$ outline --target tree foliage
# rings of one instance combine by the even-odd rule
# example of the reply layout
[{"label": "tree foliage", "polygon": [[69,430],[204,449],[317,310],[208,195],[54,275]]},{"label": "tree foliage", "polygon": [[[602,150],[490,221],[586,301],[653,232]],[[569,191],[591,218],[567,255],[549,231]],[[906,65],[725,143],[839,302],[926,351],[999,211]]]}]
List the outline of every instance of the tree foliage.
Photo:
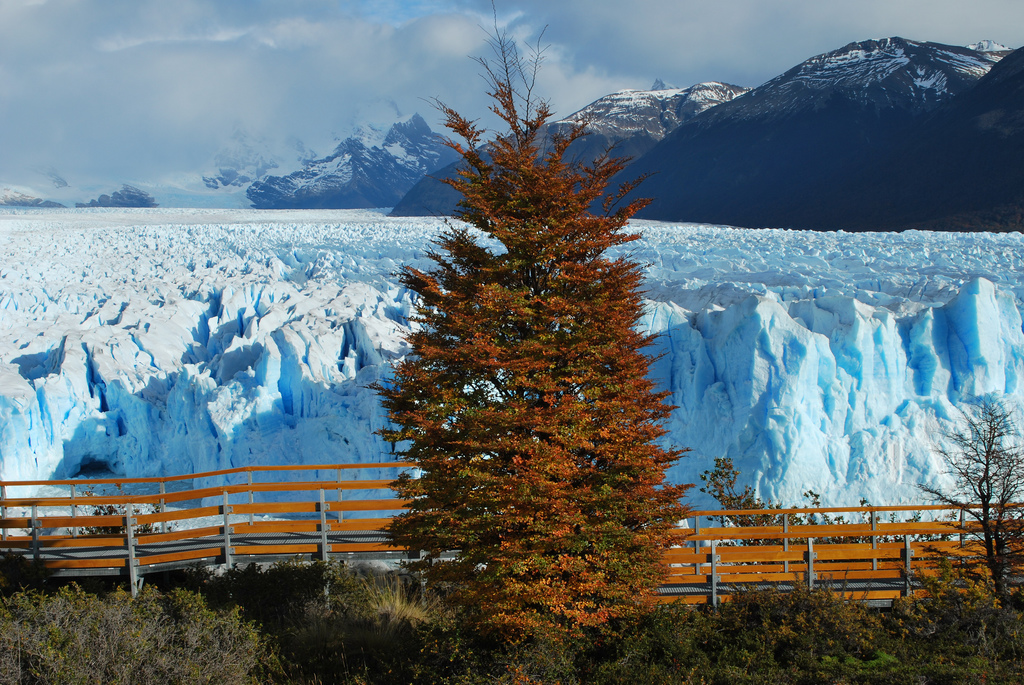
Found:
[{"label": "tree foliage", "polygon": [[963,414],[964,425],[944,434],[948,447],[939,447],[937,451],[953,481],[951,490],[921,484],[921,489],[940,503],[960,509],[978,525],[974,530],[984,547],[986,563],[998,595],[1005,593],[1007,576],[1013,567],[1019,565],[1024,557],[1024,508],[1018,505],[1024,500],[1024,450],[1020,443],[1020,432],[1012,412],[996,399],[981,398]]},{"label": "tree foliage", "polygon": [[[393,427],[382,432],[420,469],[420,478],[402,477],[394,488],[412,501],[408,513],[395,518],[389,529],[396,543],[426,552],[418,566],[430,581],[451,583],[454,601],[470,609],[482,627],[515,636],[551,630],[571,633],[633,612],[648,599],[662,576],[661,550],[670,543],[671,528],[686,513],[678,500],[687,487],[666,485],[664,470],[683,453],[653,444],[664,432],[659,423],[670,411],[647,377],[649,360],[642,351],[652,339],[636,330],[642,311],[640,266],[626,257],[610,258],[606,251],[638,238],[623,229],[643,202],[618,203],[632,185],[604,199],[601,213],[591,213],[624,163],[607,154],[588,164],[566,158],[567,147],[586,133],[584,124],[546,142],[540,135],[551,109],[532,94],[539,57],[524,59],[506,35],[495,32],[495,61],[481,60],[495,113],[508,128],[482,151],[485,130],[439,102],[453,136],[447,143],[464,158],[460,176],[448,182],[463,195],[458,215],[467,225],[450,223],[438,239],[431,270],[403,269],[401,281],[420,295],[416,330],[409,337],[415,353],[396,367],[393,384],[380,388]],[[450,550],[455,559],[438,562]]]}]

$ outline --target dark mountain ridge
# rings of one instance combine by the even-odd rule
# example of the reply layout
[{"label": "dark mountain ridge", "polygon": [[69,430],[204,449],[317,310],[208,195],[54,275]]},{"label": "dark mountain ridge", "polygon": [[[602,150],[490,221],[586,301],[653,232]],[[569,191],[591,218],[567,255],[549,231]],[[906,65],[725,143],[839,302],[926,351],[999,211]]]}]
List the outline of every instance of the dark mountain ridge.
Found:
[{"label": "dark mountain ridge", "polygon": [[873,163],[875,170],[842,187],[823,193],[810,209],[838,228],[890,230],[912,228],[938,230],[978,230],[999,231],[1024,229],[1024,48],[1007,56],[971,89],[923,118],[900,141],[875,159],[858,161],[862,169]]},{"label": "dark mountain ridge", "polygon": [[897,147],[921,117],[970,90],[1005,53],[890,38],[849,44],[842,49],[811,58],[769,82],[684,123],[623,172],[622,179],[651,175],[638,192],[655,199],[641,214],[642,218],[740,225],[827,229],[837,227],[821,198],[835,194],[835,188],[857,184],[859,176],[878,172],[869,161]]}]

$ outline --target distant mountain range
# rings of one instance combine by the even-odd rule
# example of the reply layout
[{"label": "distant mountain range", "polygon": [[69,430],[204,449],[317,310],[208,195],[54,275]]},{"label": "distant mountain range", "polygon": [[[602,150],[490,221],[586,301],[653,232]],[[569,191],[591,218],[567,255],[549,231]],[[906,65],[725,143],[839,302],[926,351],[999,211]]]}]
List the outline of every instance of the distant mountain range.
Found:
[{"label": "distant mountain range", "polygon": [[[987,41],[964,47],[892,38],[853,43],[804,62],[754,89],[710,81],[680,90],[658,82],[649,90],[624,90],[604,97],[564,119],[547,124],[546,137],[586,119],[592,133],[570,147],[570,156],[590,161],[609,148],[632,161],[617,181],[649,176],[637,192],[653,199],[640,218],[747,226],[859,230],[921,228],[948,230],[1019,230],[1024,227],[1024,53]],[[151,207],[163,189],[172,203],[196,198],[210,206],[229,201],[264,208],[339,208],[392,207],[395,216],[449,215],[460,198],[442,179],[455,175],[459,159],[417,114],[386,127],[362,127],[322,158],[295,141],[289,146],[297,156],[288,164],[269,152],[266,143],[237,132],[211,163],[213,170],[187,177],[171,190],[141,183],[87,202],[84,207],[121,202]],[[55,199],[18,185],[0,191],[0,206],[54,207],[73,191],[52,169],[45,173],[61,194]],[[280,166],[296,171],[270,176]]]},{"label": "distant mountain range", "polygon": [[328,157],[309,160],[301,169],[285,176],[267,176],[251,184],[245,193],[255,208],[348,208],[393,207],[419,179],[454,161],[456,154],[435,135],[420,115],[416,114],[406,120],[395,124],[381,137],[374,129],[365,129],[341,142]]}]

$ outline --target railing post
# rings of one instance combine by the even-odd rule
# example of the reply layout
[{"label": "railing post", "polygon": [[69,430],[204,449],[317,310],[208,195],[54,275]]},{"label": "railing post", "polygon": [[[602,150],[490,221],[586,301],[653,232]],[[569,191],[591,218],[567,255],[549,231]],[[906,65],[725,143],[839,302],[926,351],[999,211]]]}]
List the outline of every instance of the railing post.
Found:
[{"label": "railing post", "polygon": [[966,514],[965,509],[961,508],[959,520],[961,533],[960,531],[959,540],[960,546],[962,549],[965,545],[966,534],[965,536]]},{"label": "railing post", "polygon": [[[76,488],[75,484],[70,484],[70,499],[72,500],[71,507],[71,516],[73,519],[77,518]],[[77,526],[72,526],[71,533],[72,538],[77,538],[79,530]]]},{"label": "railing post", "polygon": [[[870,514],[871,529],[874,534],[878,529],[877,512],[872,510]],[[873,555],[872,562],[872,571],[878,571],[878,561],[877,556]],[[877,550],[877,535],[872,534],[871,539],[872,550]]]},{"label": "railing post", "polygon": [[[783,532],[787,534],[789,533],[789,519],[788,514],[783,514]],[[790,539],[786,536],[783,540],[783,544],[784,552],[788,552],[790,549]],[[790,563],[787,558],[783,563],[785,573],[789,573],[790,569]]]},{"label": "railing post", "polygon": [[814,590],[816,578],[814,568],[814,563],[816,556],[813,546],[814,538],[809,537],[807,540],[806,565],[806,580],[809,589]]},{"label": "railing post", "polygon": [[341,487],[341,478],[342,470],[338,468],[338,522],[340,523],[345,520],[345,509],[341,506],[342,496],[344,491]]},{"label": "railing post", "polygon": [[[253,482],[252,473],[251,469],[247,471],[247,479],[249,488],[248,491],[248,501],[249,505],[254,505],[254,493],[252,488]],[[249,519],[249,524],[251,527],[254,523],[254,513],[250,508]]]},{"label": "railing post", "polygon": [[136,539],[134,533],[134,525],[136,521],[134,515],[132,503],[128,502],[126,505],[125,514],[123,519],[126,536],[128,574],[132,597],[134,598],[138,596],[139,588],[136,549]]},{"label": "railing post", "polygon": [[911,561],[913,554],[910,542],[910,535],[904,535],[904,546],[903,555],[905,563],[905,585],[904,596],[909,596],[913,593],[912,576],[912,566]]},{"label": "railing post", "polygon": [[719,602],[718,593],[718,558],[716,545],[716,541],[711,541],[710,552],[711,575],[710,580],[711,589],[710,602],[713,607],[717,607]]},{"label": "railing post", "polygon": [[39,562],[40,554],[40,522],[38,518],[37,505],[33,504],[31,508],[32,546],[33,561],[37,563]]},{"label": "railing post", "polygon": [[[7,509],[6,502],[7,498],[6,485],[0,483],[0,519],[7,519]],[[6,541],[8,537],[7,527],[0,528],[0,539]]]},{"label": "railing post", "polygon": [[229,504],[229,493],[225,490],[223,493],[223,503],[222,507],[223,513],[223,541],[225,565],[229,571],[232,564],[233,549],[231,545],[231,534],[230,519],[231,507]]},{"label": "railing post", "polygon": [[322,487],[319,491],[320,534],[321,533],[320,555],[322,561],[327,562],[330,549],[328,542],[328,532],[330,529],[326,517],[329,506],[325,500],[325,491]]},{"label": "railing post", "polygon": [[[698,515],[694,517],[694,534],[695,536],[700,534],[700,516]],[[699,553],[700,549],[700,541],[695,539],[693,545],[694,543],[694,550],[695,554]]]},{"label": "railing post", "polygon": [[[160,513],[164,513],[166,509],[165,497],[161,497],[159,500],[159,509]],[[161,481],[159,485],[159,495],[166,495],[165,481]],[[162,534],[167,532],[167,521],[160,521],[160,530]]]}]

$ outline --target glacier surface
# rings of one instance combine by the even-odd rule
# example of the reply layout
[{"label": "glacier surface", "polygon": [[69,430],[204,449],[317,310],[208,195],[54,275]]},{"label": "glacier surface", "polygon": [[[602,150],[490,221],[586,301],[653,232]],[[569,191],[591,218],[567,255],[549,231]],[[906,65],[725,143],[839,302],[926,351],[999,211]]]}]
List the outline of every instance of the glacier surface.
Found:
[{"label": "glacier surface", "polygon": [[[391,218],[374,211],[144,210],[7,210],[0,219],[0,479],[46,479],[108,472],[129,477],[187,473],[252,464],[371,462],[391,459],[391,447],[374,434],[386,420],[371,385],[409,351],[403,339],[416,297],[396,283],[401,265],[430,266],[425,255],[443,220]],[[920,501],[917,483],[941,484],[945,476],[932,448],[957,417],[957,409],[976,395],[994,394],[1018,410],[1024,406],[1024,238],[1019,234],[844,234],[634,222],[643,238],[623,248],[647,267],[645,328],[658,335],[651,374],[677,407],[667,423],[666,443],[692,449],[669,473],[674,482],[695,482],[716,456],[728,456],[763,497],[796,504],[808,488],[821,493],[824,504],[855,504],[862,497],[876,504]]]}]

